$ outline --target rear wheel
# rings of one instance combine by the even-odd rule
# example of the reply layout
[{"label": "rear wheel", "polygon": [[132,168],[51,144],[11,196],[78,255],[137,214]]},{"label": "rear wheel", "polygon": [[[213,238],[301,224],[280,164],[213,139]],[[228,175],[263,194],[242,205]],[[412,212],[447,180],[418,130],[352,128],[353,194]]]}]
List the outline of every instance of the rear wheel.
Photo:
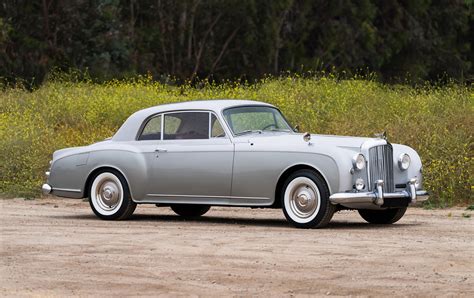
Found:
[{"label": "rear wheel", "polygon": [[361,217],[368,222],[374,224],[391,224],[396,222],[401,219],[408,208],[398,208],[382,210],[366,210],[368,209],[358,210]]},{"label": "rear wheel", "polygon": [[183,217],[189,218],[202,216],[210,210],[210,206],[206,205],[202,205],[182,204],[175,204],[177,205],[172,205],[170,206],[173,211],[177,214]]},{"label": "rear wheel", "polygon": [[92,210],[99,218],[107,220],[120,220],[125,219],[131,216],[136,208],[136,203],[132,201],[129,189],[125,179],[123,177],[119,172],[112,170],[108,170],[96,174],[90,187],[89,192],[89,202]]},{"label": "rear wheel", "polygon": [[289,222],[298,228],[320,228],[326,226],[330,221],[337,207],[329,202],[329,190],[324,180],[313,171],[304,169],[294,172],[288,177],[283,186],[281,195],[283,212]]}]

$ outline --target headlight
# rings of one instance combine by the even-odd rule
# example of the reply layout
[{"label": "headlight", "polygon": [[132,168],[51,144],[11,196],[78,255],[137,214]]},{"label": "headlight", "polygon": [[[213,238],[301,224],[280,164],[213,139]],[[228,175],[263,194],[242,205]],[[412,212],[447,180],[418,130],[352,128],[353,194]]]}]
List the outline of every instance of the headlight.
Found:
[{"label": "headlight", "polygon": [[398,163],[399,168],[403,171],[408,169],[411,163],[411,159],[409,155],[405,153],[406,154],[402,154],[399,156]]},{"label": "headlight", "polygon": [[353,165],[355,169],[360,170],[364,169],[365,167],[366,161],[364,155],[360,154],[358,154],[353,157]]}]

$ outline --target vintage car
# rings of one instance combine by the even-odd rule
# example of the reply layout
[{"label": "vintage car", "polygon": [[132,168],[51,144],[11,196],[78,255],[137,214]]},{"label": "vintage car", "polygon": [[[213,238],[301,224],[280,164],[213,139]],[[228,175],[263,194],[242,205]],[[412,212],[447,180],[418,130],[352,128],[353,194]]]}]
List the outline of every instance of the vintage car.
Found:
[{"label": "vintage car", "polygon": [[428,193],[422,189],[422,164],[419,156],[411,147],[389,143],[383,135],[371,138],[303,134],[295,131],[277,108],[267,103],[243,100],[206,100],[161,105],[139,111],[130,116],[112,138],[87,146],[63,149],[54,152],[50,169],[46,174],[48,182],[42,186],[43,193],[70,198],[88,198],[93,212],[101,219],[127,219],[134,211],[137,204],[153,204],[171,207],[179,216],[196,217],[204,214],[213,206],[235,206],[281,208],[289,222],[299,228],[323,227],[330,221],[335,211],[355,208],[366,222],[378,224],[390,224],[399,220],[405,213],[407,206],[428,199]]}]

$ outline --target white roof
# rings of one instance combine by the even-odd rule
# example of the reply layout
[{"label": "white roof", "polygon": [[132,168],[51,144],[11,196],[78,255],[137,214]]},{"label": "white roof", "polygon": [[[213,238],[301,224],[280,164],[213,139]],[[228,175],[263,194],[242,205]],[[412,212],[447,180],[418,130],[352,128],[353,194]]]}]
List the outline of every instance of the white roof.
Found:
[{"label": "white roof", "polygon": [[123,124],[113,137],[112,141],[129,141],[134,140],[139,129],[144,120],[150,116],[156,114],[166,112],[184,110],[206,110],[213,111],[220,117],[222,110],[232,107],[240,106],[257,105],[261,106],[262,105],[274,107],[273,105],[262,102],[249,100],[223,99],[217,100],[199,100],[175,103],[165,104],[144,109],[136,112],[129,117]]}]

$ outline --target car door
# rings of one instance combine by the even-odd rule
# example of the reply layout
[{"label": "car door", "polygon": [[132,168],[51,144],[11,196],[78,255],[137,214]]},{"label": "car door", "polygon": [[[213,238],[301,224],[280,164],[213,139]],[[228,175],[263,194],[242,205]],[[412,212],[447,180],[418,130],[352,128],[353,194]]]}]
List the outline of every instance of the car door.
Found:
[{"label": "car door", "polygon": [[218,119],[213,113],[206,111],[177,111],[163,114],[162,123],[163,127],[162,138],[157,144],[151,170],[150,192],[148,196],[157,198],[178,199],[182,198],[191,199],[198,203],[200,199],[218,198],[225,199],[230,196],[232,175],[233,155],[233,144],[223,131]]}]

